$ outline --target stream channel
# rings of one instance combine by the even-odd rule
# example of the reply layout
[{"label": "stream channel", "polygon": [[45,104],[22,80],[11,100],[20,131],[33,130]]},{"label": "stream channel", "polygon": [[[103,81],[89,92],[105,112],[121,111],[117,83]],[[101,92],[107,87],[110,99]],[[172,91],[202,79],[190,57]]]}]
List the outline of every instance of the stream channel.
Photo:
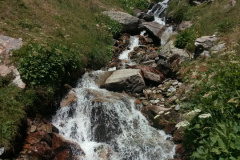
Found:
[{"label": "stream channel", "polygon": [[[163,130],[158,130],[148,125],[148,121],[141,113],[134,103],[134,99],[124,94],[107,91],[106,89],[101,89],[95,82],[94,76],[100,74],[104,71],[99,70],[90,73],[86,73],[79,81],[76,88],[71,91],[75,92],[77,97],[77,103],[66,107],[60,107],[55,116],[53,116],[52,122],[59,130],[61,135],[65,138],[79,144],[85,154],[84,156],[79,156],[79,160],[99,160],[106,159],[106,154],[110,160],[165,160],[174,158],[175,150],[175,146],[170,135],[166,135]],[[123,66],[136,64],[128,58],[128,55],[135,47],[140,45],[137,36],[131,36],[130,41],[129,49],[122,52],[118,58],[122,60]],[[165,11],[154,7],[148,13],[152,12],[155,16],[155,22],[157,22],[165,25],[165,22],[158,15]],[[166,1],[160,4],[166,7],[168,2]],[[166,42],[167,37],[162,39],[162,44]],[[108,69],[115,71],[116,67]],[[144,30],[141,35],[145,34]],[[173,29],[169,28],[169,32]]]}]

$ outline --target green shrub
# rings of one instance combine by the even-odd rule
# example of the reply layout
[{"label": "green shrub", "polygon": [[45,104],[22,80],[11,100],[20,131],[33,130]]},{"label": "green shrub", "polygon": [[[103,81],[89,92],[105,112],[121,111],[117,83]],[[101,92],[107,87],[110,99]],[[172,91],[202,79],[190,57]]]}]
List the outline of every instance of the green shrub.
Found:
[{"label": "green shrub", "polygon": [[190,28],[189,28],[185,30],[178,34],[176,38],[175,45],[176,47],[184,49],[185,48],[191,52],[193,52],[195,48],[194,43],[197,37],[196,38],[196,33],[194,28],[192,27]]},{"label": "green shrub", "polygon": [[197,108],[203,111],[199,114],[206,113],[212,116],[206,118],[199,118],[199,115],[192,119],[189,126],[185,129],[185,137],[184,146],[191,154],[190,158],[194,160],[205,159],[231,159],[235,160],[240,158],[240,140],[239,142],[240,134],[240,71],[240,57],[231,53],[226,53],[226,55],[216,57],[208,62],[210,66],[208,71],[199,73],[203,77],[194,84],[197,92],[190,97],[191,100],[188,104],[188,108],[192,110]]},{"label": "green shrub", "polygon": [[230,20],[224,20],[220,21],[217,25],[218,32],[219,31],[224,33],[230,31],[234,26],[234,22]]},{"label": "green shrub", "polygon": [[120,32],[121,34],[122,29],[122,25],[118,22],[114,20],[112,20],[110,19],[107,23],[109,31],[112,33],[113,37],[115,37],[119,36]]},{"label": "green shrub", "polygon": [[81,56],[79,51],[71,49],[68,47],[61,45],[40,44],[36,43],[31,43],[16,52],[17,55],[23,55],[20,61],[19,70],[21,77],[26,84],[37,85],[52,85],[59,84],[67,74],[71,74],[74,71],[80,71],[83,65],[81,61]]}]

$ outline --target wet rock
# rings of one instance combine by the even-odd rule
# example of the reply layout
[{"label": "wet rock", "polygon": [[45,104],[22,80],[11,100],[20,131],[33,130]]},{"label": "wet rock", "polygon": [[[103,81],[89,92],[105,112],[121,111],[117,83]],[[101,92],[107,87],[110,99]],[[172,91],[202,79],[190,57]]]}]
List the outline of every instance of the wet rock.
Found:
[{"label": "wet rock", "polygon": [[65,149],[65,150],[60,151],[62,152],[57,153],[54,159],[55,160],[72,160],[72,158],[71,151],[69,149]]},{"label": "wet rock", "polygon": [[145,83],[143,78],[141,74],[141,70],[137,69],[121,69],[123,70],[118,70],[113,72],[111,76],[106,79],[105,83],[101,87],[105,88],[111,91],[121,92],[124,91],[128,93],[132,93],[141,92],[144,87],[145,87]]},{"label": "wet rock", "polygon": [[75,94],[74,90],[71,90],[65,97],[62,101],[60,105],[62,107],[70,106],[75,103],[77,102],[76,92]]},{"label": "wet rock", "polygon": [[143,19],[148,22],[154,21],[154,16],[153,15],[142,12],[141,12],[137,14],[137,18],[142,19]]},{"label": "wet rock", "polygon": [[164,31],[165,31],[166,27],[163,26],[165,25],[162,25],[156,22],[144,22],[141,24],[145,27],[146,27],[147,30],[156,37],[160,39],[161,39],[161,36]]},{"label": "wet rock", "polygon": [[53,133],[52,144],[52,148],[58,156],[59,157],[58,153],[63,155],[63,153],[66,157],[70,157],[70,159],[74,159],[75,156],[84,156],[85,154],[81,148],[78,144],[65,139],[60,135],[56,133]]},{"label": "wet rock", "polygon": [[102,13],[108,16],[112,19],[118,21],[122,26],[122,32],[127,32],[137,30],[139,22],[139,19],[138,18],[126,13],[118,11],[105,11]]}]

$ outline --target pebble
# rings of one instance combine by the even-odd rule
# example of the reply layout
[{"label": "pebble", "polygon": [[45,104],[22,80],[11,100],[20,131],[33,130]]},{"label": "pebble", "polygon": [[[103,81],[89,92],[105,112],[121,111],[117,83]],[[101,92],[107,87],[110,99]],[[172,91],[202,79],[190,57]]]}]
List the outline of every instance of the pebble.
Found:
[{"label": "pebble", "polygon": [[158,100],[150,100],[150,103],[155,104],[156,104],[161,101]]},{"label": "pebble", "polygon": [[153,93],[156,94],[157,92],[158,91],[154,90]]},{"label": "pebble", "polygon": [[165,99],[163,98],[161,98],[160,101],[165,102]]},{"label": "pebble", "polygon": [[176,81],[171,84],[175,86],[178,85],[179,82],[177,81]]},{"label": "pebble", "polygon": [[179,104],[175,106],[175,110],[178,111],[179,111],[181,106]]},{"label": "pebble", "polygon": [[162,91],[161,90],[157,90],[157,93],[162,93]]},{"label": "pebble", "polygon": [[166,91],[171,92],[175,92],[176,90],[177,89],[172,86]]}]

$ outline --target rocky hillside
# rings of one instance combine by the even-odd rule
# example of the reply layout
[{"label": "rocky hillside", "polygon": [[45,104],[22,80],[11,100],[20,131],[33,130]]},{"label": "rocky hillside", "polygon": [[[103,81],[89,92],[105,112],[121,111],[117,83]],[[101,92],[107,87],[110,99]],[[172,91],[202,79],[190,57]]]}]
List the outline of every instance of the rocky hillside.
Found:
[{"label": "rocky hillside", "polygon": [[[91,73],[90,78],[95,78],[97,85],[110,91],[121,92],[136,99],[135,104],[148,120],[150,125],[158,129],[162,129],[168,134],[173,134],[173,141],[177,144],[175,159],[240,159],[240,145],[239,111],[240,97],[240,56],[240,31],[240,2],[236,0],[217,0],[213,1],[197,0],[177,0],[165,1],[155,5],[144,0],[123,0],[117,1],[113,0],[69,1],[56,0],[50,1],[10,0],[8,1],[0,1],[0,8],[2,12],[0,26],[0,114],[0,125],[1,129],[0,140],[0,157],[13,157],[20,151],[25,137],[27,137],[20,158],[26,158],[57,159],[63,155],[71,159],[75,157],[72,147],[79,151],[80,157],[85,155],[79,145],[66,140],[58,134],[59,130],[48,121],[49,117],[56,111],[57,107],[71,106],[76,104],[77,99],[73,89],[79,77],[86,71],[95,70],[106,66],[105,70],[111,69],[99,77]],[[158,12],[154,8],[166,7],[168,2],[168,8],[158,16],[165,18],[166,23],[159,24],[153,15]],[[140,43],[136,46],[131,45],[133,36]],[[103,158],[108,159],[110,153],[100,152]],[[124,51],[129,51],[128,56],[118,57]],[[34,147],[42,149],[42,153],[33,151]],[[61,98],[70,90],[70,91],[60,105]],[[96,98],[98,102],[106,99],[100,96]],[[148,14],[146,8],[154,6]],[[110,71],[113,67],[117,71]],[[133,66],[129,61],[135,62]]]}]

